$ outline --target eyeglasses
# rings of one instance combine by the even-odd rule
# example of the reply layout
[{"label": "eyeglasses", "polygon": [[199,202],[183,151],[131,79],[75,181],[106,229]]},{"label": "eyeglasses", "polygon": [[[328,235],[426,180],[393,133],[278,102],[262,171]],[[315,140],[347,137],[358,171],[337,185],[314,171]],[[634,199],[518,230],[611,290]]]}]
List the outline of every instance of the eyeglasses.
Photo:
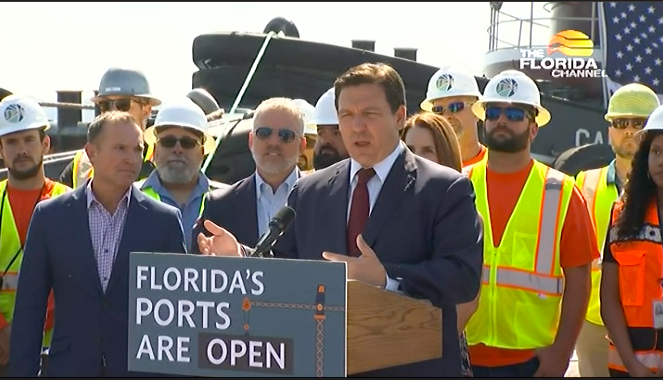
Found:
[{"label": "eyeglasses", "polygon": [[464,109],[466,104],[469,105],[472,103],[460,102],[454,102],[449,104],[446,108],[444,106],[438,105],[437,106],[433,106],[431,110],[435,113],[441,115],[442,115],[447,111],[452,114],[460,112]]},{"label": "eyeglasses", "polygon": [[503,108],[494,106],[490,106],[485,108],[485,119],[493,121],[498,120],[503,113],[509,121],[517,121],[515,122],[523,121],[527,117],[533,120],[533,115],[524,109],[519,107],[509,107]]},{"label": "eyeglasses", "polygon": [[291,143],[298,135],[297,133],[291,130],[285,129],[275,129],[267,127],[260,127],[255,130],[254,133],[257,138],[261,140],[268,140],[271,136],[273,132],[276,132],[280,140],[285,143]]},{"label": "eyeglasses", "polygon": [[173,136],[167,136],[156,140],[160,145],[165,148],[172,148],[179,142],[183,149],[192,149],[198,146],[202,145],[201,142],[192,138],[186,137],[177,138]]},{"label": "eyeglasses", "polygon": [[627,129],[630,125],[633,129],[639,130],[643,129],[644,125],[645,125],[646,121],[645,119],[638,118],[636,119],[615,119],[611,121],[611,127],[621,130]]},{"label": "eyeglasses", "polygon": [[99,107],[102,112],[107,112],[113,110],[127,112],[130,110],[132,101],[142,104],[133,99],[116,99],[114,100],[103,100],[99,101]]}]

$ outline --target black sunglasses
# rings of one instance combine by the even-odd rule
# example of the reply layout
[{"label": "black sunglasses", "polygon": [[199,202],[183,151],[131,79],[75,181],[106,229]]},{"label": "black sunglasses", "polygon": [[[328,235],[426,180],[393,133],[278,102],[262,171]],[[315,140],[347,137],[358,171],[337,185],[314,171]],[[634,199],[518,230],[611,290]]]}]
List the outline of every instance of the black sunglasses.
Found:
[{"label": "black sunglasses", "polygon": [[485,108],[485,119],[493,121],[498,120],[501,115],[504,114],[508,120],[517,122],[522,121],[527,117],[533,120],[533,115],[524,109],[519,107],[508,107],[504,108],[495,106],[490,106]]},{"label": "black sunglasses", "polygon": [[629,126],[636,130],[642,130],[646,122],[646,119],[636,118],[638,119],[621,118],[612,120],[610,124],[613,128],[621,130],[627,129]]},{"label": "black sunglasses", "polygon": [[[465,108],[466,102],[454,102],[452,103],[451,103],[446,107],[438,105],[432,107],[431,111],[437,114],[442,115],[447,111],[452,114],[460,112]],[[466,104],[470,104],[472,103],[468,103]]]},{"label": "black sunglasses", "polygon": [[289,143],[293,141],[298,134],[292,130],[284,129],[275,129],[267,127],[260,127],[255,130],[254,133],[257,138],[261,140],[268,140],[271,136],[273,132],[276,132],[280,140],[285,143]]},{"label": "black sunglasses", "polygon": [[143,104],[133,99],[116,99],[114,100],[103,100],[99,101],[99,107],[102,112],[107,112],[113,110],[127,112],[130,110],[132,101],[141,104]]},{"label": "black sunglasses", "polygon": [[202,145],[200,141],[189,137],[185,137],[177,138],[173,136],[167,136],[156,140],[160,145],[165,148],[173,148],[179,142],[183,149],[192,149],[198,146]]}]

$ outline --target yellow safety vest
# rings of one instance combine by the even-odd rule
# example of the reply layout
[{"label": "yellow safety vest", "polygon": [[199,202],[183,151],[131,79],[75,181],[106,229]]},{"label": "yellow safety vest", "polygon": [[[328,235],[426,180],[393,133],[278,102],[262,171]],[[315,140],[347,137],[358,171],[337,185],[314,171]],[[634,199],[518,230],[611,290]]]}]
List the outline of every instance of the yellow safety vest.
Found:
[{"label": "yellow safety vest", "polygon": [[[91,163],[84,150],[81,150],[76,153],[73,160],[72,171],[72,184],[74,188],[77,188],[93,176],[93,168]],[[150,161],[153,159],[154,151],[154,145],[150,144],[147,144],[147,150],[144,158],[144,162]]]},{"label": "yellow safety vest", "polygon": [[[4,203],[2,206],[2,214],[0,238],[0,275],[7,270],[3,278],[3,284],[0,290],[0,312],[10,325],[13,319],[13,315],[16,297],[16,291],[18,284],[18,277],[23,257],[21,244],[8,196],[4,196],[7,190],[7,180],[0,181],[0,199],[4,198]],[[72,189],[64,185],[56,182],[49,196],[56,197]],[[44,333],[44,339],[43,343],[44,347],[49,347],[52,336],[52,328]]]},{"label": "yellow safety vest", "polygon": [[[613,202],[618,198],[618,190],[616,184],[608,184],[607,177],[610,166],[603,167],[603,168],[580,172],[577,177],[576,182],[584,197],[590,212],[596,233],[598,248],[602,258],[604,245],[607,232],[610,222],[610,214]],[[600,284],[601,280],[600,259],[596,259],[592,263],[591,281],[592,285],[586,318],[589,322],[599,325],[604,325],[600,313]]]},{"label": "yellow safety vest", "polygon": [[[156,200],[161,201],[160,195],[151,187],[141,188],[146,179],[143,179],[134,183],[144,193],[150,197]],[[210,184],[208,191],[212,191],[219,188],[216,184],[222,185],[219,183],[214,181],[208,180]],[[199,216],[201,216],[204,210],[205,203],[207,198],[204,194],[201,201],[201,203],[199,212]]]},{"label": "yellow safety vest", "polygon": [[560,264],[559,244],[561,233],[574,185],[572,178],[535,160],[522,192],[508,222],[499,246],[494,247],[489,206],[487,199],[486,172],[487,161],[483,160],[466,169],[475,188],[477,209],[484,219],[484,263],[482,277],[482,288],[478,308],[466,327],[468,344],[473,345],[482,343],[488,346],[509,349],[532,349],[544,347],[553,343],[559,323],[564,280]]}]

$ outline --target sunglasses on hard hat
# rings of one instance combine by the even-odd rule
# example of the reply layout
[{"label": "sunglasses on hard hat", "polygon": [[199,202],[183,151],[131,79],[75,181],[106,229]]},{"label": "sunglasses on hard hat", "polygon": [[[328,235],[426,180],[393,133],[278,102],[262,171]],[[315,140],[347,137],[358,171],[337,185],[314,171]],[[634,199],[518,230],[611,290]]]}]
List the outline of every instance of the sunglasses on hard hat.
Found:
[{"label": "sunglasses on hard hat", "polygon": [[254,134],[258,139],[263,140],[268,140],[271,136],[273,132],[277,133],[278,137],[282,142],[287,143],[293,142],[296,136],[297,138],[297,133],[291,130],[285,129],[275,129],[267,127],[260,127],[255,130]]},{"label": "sunglasses on hard hat", "polygon": [[442,115],[447,111],[452,114],[460,112],[464,109],[466,105],[470,105],[473,103],[463,102],[454,102],[452,103],[451,103],[446,107],[439,105],[433,106],[431,110],[431,111],[437,114]]},{"label": "sunglasses on hard hat", "polygon": [[133,99],[116,99],[112,100],[102,100],[98,102],[101,112],[107,112],[113,110],[128,112],[131,107],[131,103],[134,102],[141,104],[141,103]]},{"label": "sunglasses on hard hat", "polygon": [[638,118],[632,119],[628,119],[616,119],[612,120],[610,124],[613,128],[622,130],[628,128],[629,126],[636,130],[642,130],[646,122],[646,119]]},{"label": "sunglasses on hard hat", "polygon": [[203,145],[200,141],[189,137],[185,137],[177,138],[173,136],[167,136],[156,140],[160,145],[165,148],[174,148],[178,141],[182,148],[188,150]]},{"label": "sunglasses on hard hat", "polygon": [[504,108],[495,106],[490,106],[485,108],[485,120],[489,120],[494,121],[499,119],[503,113],[509,121],[513,121],[517,122],[522,121],[527,117],[528,118],[533,119],[533,115],[526,110],[520,107],[508,107]]}]

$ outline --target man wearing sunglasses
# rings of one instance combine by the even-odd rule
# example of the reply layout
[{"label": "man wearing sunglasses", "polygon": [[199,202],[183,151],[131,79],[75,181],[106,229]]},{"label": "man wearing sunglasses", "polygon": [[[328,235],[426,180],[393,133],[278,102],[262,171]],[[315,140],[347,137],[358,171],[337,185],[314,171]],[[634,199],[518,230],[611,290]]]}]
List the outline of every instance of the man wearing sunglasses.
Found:
[{"label": "man wearing sunglasses", "polygon": [[[611,206],[621,192],[631,166],[631,162],[638,147],[633,135],[642,129],[648,117],[659,105],[659,100],[655,92],[645,85],[634,83],[620,88],[611,96],[605,118],[609,123],[608,133],[610,144],[616,157],[609,165],[601,168],[580,172],[576,181],[586,200],[590,214],[593,218],[599,251],[602,254],[610,218]],[[601,259],[596,259],[592,264],[591,278],[592,282],[591,294],[586,316],[576,346],[579,373],[581,377],[609,377],[608,365],[609,343],[606,337],[608,333],[603,323],[600,312]]]},{"label": "man wearing sunglasses", "polygon": [[539,91],[535,82],[521,71],[507,70],[492,78],[486,87],[482,98],[471,107],[475,115],[484,121],[487,159],[464,169],[472,181],[477,194],[476,205],[484,220],[484,257],[483,280],[479,306],[467,326],[467,335],[473,372],[475,377],[563,377],[568,367],[587,308],[589,292],[591,262],[599,255],[592,223],[582,195],[570,177],[531,158],[531,144],[539,129],[550,121],[551,115],[541,104]]},{"label": "man wearing sunglasses", "polygon": [[157,115],[154,125],[145,130],[145,143],[155,145],[154,161],[156,168],[145,180],[138,181],[137,186],[147,195],[179,209],[182,215],[182,222],[184,229],[187,247],[190,245],[191,231],[197,218],[201,215],[204,205],[204,197],[207,192],[215,189],[226,188],[228,185],[212,181],[200,170],[205,156],[215,150],[215,140],[208,130],[207,118],[201,108],[188,98],[184,98],[170,103],[164,104]]},{"label": "man wearing sunglasses", "polygon": [[[356,377],[456,377],[461,375],[460,347],[456,319],[456,304],[468,302],[475,298],[481,284],[482,240],[481,222],[474,204],[474,192],[469,179],[456,171],[415,155],[399,139],[406,117],[405,89],[401,76],[391,67],[384,64],[365,63],[349,69],[335,80],[335,101],[341,134],[350,158],[300,179],[291,192],[288,203],[298,213],[294,222],[274,246],[273,253],[275,257],[294,259],[342,261],[347,263],[348,278],[416,298],[427,300],[443,310],[443,339],[440,343],[444,355],[440,358],[362,373]],[[250,248],[240,246],[232,234],[206,220],[205,225],[214,236],[197,235],[197,242],[204,254],[235,256],[250,252]]]},{"label": "man wearing sunglasses", "polygon": [[[147,121],[151,113],[152,107],[160,105],[161,101],[151,95],[150,86],[144,74],[137,70],[121,68],[110,68],[101,78],[98,94],[91,99],[99,108],[102,114],[113,110],[129,112],[138,122],[142,129],[146,129]],[[79,151],[61,173],[59,178],[60,182],[74,188],[84,184],[93,174],[92,166],[84,151]],[[143,158],[143,162],[138,179],[146,178],[153,171],[154,167],[151,161],[154,147],[147,144]]]},{"label": "man wearing sunglasses", "polygon": [[477,125],[478,120],[471,110],[471,106],[476,102],[481,95],[477,82],[473,75],[463,70],[450,67],[443,67],[432,76],[429,81],[426,99],[420,105],[422,110],[436,113],[442,116],[452,125],[460,142],[463,167],[473,164],[482,160],[486,154],[486,147],[479,142]]},{"label": "man wearing sunglasses", "polygon": [[[300,176],[297,164],[306,147],[304,116],[293,100],[286,98],[271,98],[262,102],[255,111],[252,130],[247,140],[256,166],[254,174],[234,184],[227,189],[213,191],[208,196],[202,216],[194,228],[193,237],[205,230],[201,222],[208,219],[232,233],[240,243],[254,247],[260,236],[267,231],[269,222],[278,210],[286,205],[288,195]],[[194,238],[191,248],[191,253],[201,253]]]}]

